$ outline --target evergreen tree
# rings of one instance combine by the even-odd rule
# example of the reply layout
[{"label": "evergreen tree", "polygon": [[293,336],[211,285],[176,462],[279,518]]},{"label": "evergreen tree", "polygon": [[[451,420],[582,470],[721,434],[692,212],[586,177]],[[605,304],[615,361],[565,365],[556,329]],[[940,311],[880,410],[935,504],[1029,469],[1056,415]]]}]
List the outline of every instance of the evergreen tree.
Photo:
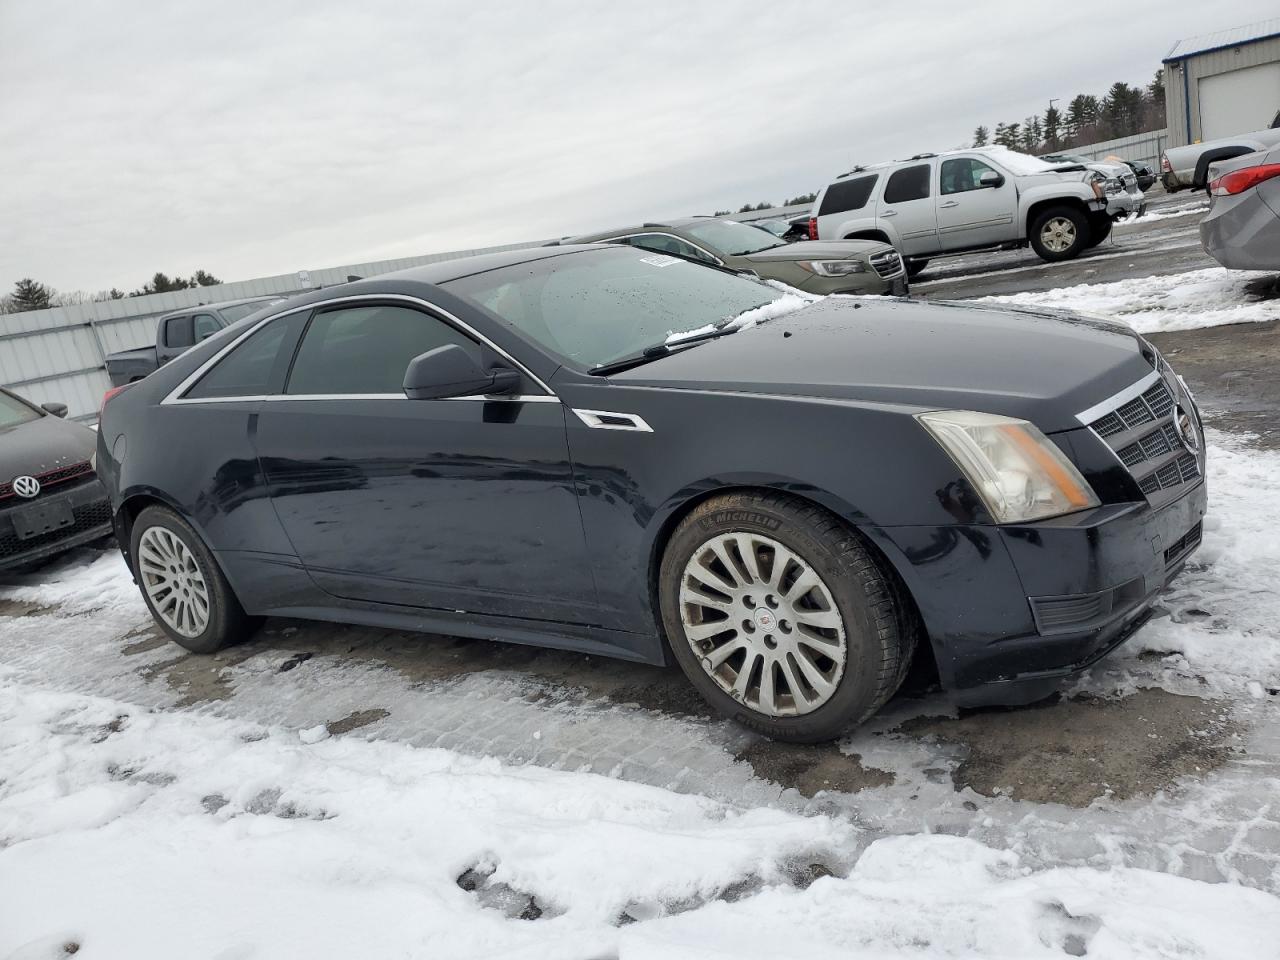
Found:
[{"label": "evergreen tree", "polygon": [[1045,112],[1042,130],[1046,148],[1050,151],[1056,151],[1059,146],[1061,127],[1063,122],[1061,112],[1051,104]]},{"label": "evergreen tree", "polygon": [[6,300],[6,312],[14,313],[49,308],[56,293],[53,289],[30,278],[25,278],[16,282],[13,293]]},{"label": "evergreen tree", "polygon": [[989,131],[986,126],[980,125],[975,128],[973,135],[973,146],[976,147],[986,146],[989,142]]}]

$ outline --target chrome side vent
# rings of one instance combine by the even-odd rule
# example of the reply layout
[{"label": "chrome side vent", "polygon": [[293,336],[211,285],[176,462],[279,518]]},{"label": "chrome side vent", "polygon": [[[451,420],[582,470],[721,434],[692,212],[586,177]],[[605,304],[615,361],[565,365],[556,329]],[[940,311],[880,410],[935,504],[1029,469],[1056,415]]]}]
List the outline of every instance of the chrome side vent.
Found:
[{"label": "chrome side vent", "polygon": [[585,425],[593,429],[616,430],[635,432],[654,432],[644,419],[634,414],[594,410],[578,409],[574,408],[573,412]]}]

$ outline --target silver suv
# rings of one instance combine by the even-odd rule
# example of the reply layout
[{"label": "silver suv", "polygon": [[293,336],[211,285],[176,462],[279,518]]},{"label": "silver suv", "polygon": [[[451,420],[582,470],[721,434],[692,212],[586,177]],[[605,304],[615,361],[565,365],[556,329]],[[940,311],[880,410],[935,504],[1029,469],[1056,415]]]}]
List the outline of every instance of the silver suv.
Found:
[{"label": "silver suv", "polygon": [[920,154],[907,160],[855,168],[824,188],[815,199],[809,225],[812,240],[874,239],[892,243],[908,261],[908,276],[917,275],[933,256],[974,250],[1028,244],[1045,261],[1067,260],[1104,240],[1111,227],[1103,176],[1088,170],[1056,171],[1050,163],[1003,148],[978,148],[935,154]]}]

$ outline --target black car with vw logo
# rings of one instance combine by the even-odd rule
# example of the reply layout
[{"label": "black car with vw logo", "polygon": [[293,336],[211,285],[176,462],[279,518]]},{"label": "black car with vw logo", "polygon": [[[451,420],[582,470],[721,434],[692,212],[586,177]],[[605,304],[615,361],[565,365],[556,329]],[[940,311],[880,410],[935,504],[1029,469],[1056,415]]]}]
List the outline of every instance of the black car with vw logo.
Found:
[{"label": "black car with vw logo", "polygon": [[0,571],[42,561],[69,548],[111,535],[111,516],[105,493],[97,478],[93,461],[96,436],[90,428],[64,419],[67,407],[57,402],[37,406],[9,391],[0,388]]}]

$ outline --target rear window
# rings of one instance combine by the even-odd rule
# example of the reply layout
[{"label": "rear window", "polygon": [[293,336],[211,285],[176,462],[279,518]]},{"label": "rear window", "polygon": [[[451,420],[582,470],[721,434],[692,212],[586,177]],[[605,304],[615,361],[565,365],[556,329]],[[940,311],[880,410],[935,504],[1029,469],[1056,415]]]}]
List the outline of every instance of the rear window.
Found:
[{"label": "rear window", "polygon": [[927,163],[899,169],[892,174],[885,187],[883,202],[887,204],[901,203],[929,197],[929,181],[931,168]]},{"label": "rear window", "polygon": [[224,357],[185,394],[188,399],[203,399],[263,396],[277,392],[292,354],[292,348],[308,316],[305,310],[270,322],[249,336]]},{"label": "rear window", "polygon": [[167,347],[176,348],[188,348],[193,345],[191,317],[187,316],[173,317],[165,321],[164,343]]},{"label": "rear window", "polygon": [[830,185],[824,195],[817,216],[823,216],[862,208],[867,203],[878,177],[877,173],[852,179],[836,181]]}]

